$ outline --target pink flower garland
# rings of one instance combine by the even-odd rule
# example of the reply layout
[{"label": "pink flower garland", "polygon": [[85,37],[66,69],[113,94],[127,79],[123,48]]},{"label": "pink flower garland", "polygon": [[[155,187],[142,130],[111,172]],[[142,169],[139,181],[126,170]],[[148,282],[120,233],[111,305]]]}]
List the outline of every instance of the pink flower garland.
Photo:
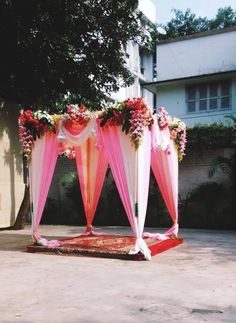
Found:
[{"label": "pink flower garland", "polygon": [[170,123],[170,117],[168,113],[165,109],[164,107],[160,107],[158,110],[157,118],[158,120],[159,128],[162,130],[168,127]]},{"label": "pink flower garland", "polygon": [[35,112],[31,110],[26,110],[21,112],[21,114],[18,119],[20,141],[22,145],[23,149],[23,156],[29,159],[31,154],[32,148],[34,141],[42,135],[45,131],[49,130],[55,132],[54,121],[52,117],[47,112],[39,110]]},{"label": "pink flower garland", "polygon": [[184,155],[185,155],[185,148],[187,140],[186,139],[186,126],[184,122],[183,122],[179,119],[175,117],[171,118],[168,113],[165,109],[164,107],[160,107],[157,116],[158,123],[161,130],[163,130],[168,127],[169,127],[171,139],[174,140],[177,149],[178,155],[178,157],[180,161],[182,160]]},{"label": "pink flower garland", "polygon": [[23,149],[23,156],[29,159],[29,157],[31,153],[32,147],[34,140],[32,133],[33,132],[29,129],[29,125],[31,128],[33,124],[36,127],[38,127],[38,120],[34,119],[33,116],[33,112],[30,110],[25,110],[27,111],[22,111],[22,112],[18,120],[20,141],[22,145]]},{"label": "pink flower garland", "polygon": [[71,105],[67,106],[67,108],[66,119],[79,124],[86,124],[93,116],[93,115],[88,109],[85,105],[81,104],[83,105]]},{"label": "pink flower garland", "polygon": [[121,103],[116,103],[107,109],[102,113],[100,117],[102,120],[100,124],[102,126],[106,125],[105,124],[120,126],[125,133],[130,135],[131,141],[136,149],[138,148],[142,141],[144,131],[146,127],[150,128],[153,122],[152,114],[150,110],[142,98],[133,98],[125,101]]},{"label": "pink flower garland", "polygon": [[28,159],[31,153],[33,141],[34,140],[32,135],[30,131],[26,129],[26,127],[19,122],[19,131],[20,141],[22,145],[23,149],[23,155]]},{"label": "pink flower garland", "polygon": [[175,117],[173,118],[172,118],[170,126],[170,134],[172,139],[174,140],[177,147],[179,159],[180,161],[182,160],[184,155],[185,155],[185,149],[187,140],[186,139],[186,126],[184,122],[183,122],[179,119]]}]

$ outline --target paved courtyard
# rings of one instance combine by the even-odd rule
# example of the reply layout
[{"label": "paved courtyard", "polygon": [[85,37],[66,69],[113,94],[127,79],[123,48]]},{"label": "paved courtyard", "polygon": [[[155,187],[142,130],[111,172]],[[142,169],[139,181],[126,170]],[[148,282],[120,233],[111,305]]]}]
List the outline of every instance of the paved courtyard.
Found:
[{"label": "paved courtyard", "polygon": [[[180,230],[180,236],[184,238],[184,244],[153,257],[152,262],[144,261],[140,262],[111,259],[46,255],[25,253],[25,246],[30,243],[30,227],[20,231],[0,231],[0,323],[102,323],[140,323],[175,322],[185,323],[204,322],[236,322],[236,232],[218,231],[209,231],[184,229]],[[77,235],[82,231],[82,227],[56,226],[42,226],[41,231],[44,236],[53,238]],[[129,228],[105,227],[101,231],[111,233],[127,233]]]}]

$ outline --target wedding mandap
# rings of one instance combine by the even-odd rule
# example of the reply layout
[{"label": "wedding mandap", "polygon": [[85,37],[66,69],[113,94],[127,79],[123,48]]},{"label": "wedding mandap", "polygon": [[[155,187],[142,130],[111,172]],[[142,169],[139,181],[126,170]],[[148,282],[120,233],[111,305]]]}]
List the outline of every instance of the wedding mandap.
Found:
[{"label": "wedding mandap", "polygon": [[[29,164],[29,180],[32,223],[32,239],[35,244],[47,247],[60,247],[64,241],[56,240],[48,240],[42,237],[39,230],[40,223],[58,156],[65,155],[70,158],[75,158],[78,176],[86,219],[86,227],[82,236],[95,236],[99,234],[93,227],[93,221],[108,166],[110,167],[135,240],[134,245],[129,249],[129,254],[133,255],[141,253],[147,261],[151,259],[151,253],[144,239],[148,237],[162,241],[177,237],[178,233],[178,163],[184,156],[186,137],[186,126],[181,120],[175,117],[171,117],[163,107],[159,108],[157,113],[153,113],[142,98],[131,98],[121,102],[111,103],[101,111],[91,111],[84,105],[69,105],[65,114],[59,115],[51,115],[45,111],[22,110],[19,119],[19,130],[23,153]],[[151,167],[173,224],[165,233],[156,233],[144,232],[149,187],[150,169]]]}]

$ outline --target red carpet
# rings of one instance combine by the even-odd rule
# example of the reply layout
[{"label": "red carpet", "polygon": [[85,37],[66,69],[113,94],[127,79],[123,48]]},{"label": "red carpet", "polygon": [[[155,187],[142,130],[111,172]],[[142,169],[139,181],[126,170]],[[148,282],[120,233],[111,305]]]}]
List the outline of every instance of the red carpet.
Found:
[{"label": "red carpet", "polygon": [[[130,236],[110,235],[101,235],[99,236],[80,236],[62,240],[63,245],[59,247],[47,247],[35,245],[31,245],[27,247],[27,252],[39,252],[62,255],[92,256],[96,257],[115,258],[131,260],[144,260],[143,254],[131,255],[127,254],[131,248],[135,243],[135,237]],[[183,239],[169,239],[164,241],[160,241],[149,238],[145,238],[146,243],[151,251],[151,255],[153,256],[176,246],[183,243]]]}]

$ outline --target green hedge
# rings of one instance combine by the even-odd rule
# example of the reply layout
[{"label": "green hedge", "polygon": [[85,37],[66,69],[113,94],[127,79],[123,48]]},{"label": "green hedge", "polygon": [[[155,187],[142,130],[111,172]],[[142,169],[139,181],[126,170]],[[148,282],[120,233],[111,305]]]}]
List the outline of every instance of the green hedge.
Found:
[{"label": "green hedge", "polygon": [[214,123],[210,125],[198,125],[192,128],[187,128],[187,143],[186,150],[204,149],[215,148],[225,148],[236,147],[236,125],[228,125],[221,123]]}]

